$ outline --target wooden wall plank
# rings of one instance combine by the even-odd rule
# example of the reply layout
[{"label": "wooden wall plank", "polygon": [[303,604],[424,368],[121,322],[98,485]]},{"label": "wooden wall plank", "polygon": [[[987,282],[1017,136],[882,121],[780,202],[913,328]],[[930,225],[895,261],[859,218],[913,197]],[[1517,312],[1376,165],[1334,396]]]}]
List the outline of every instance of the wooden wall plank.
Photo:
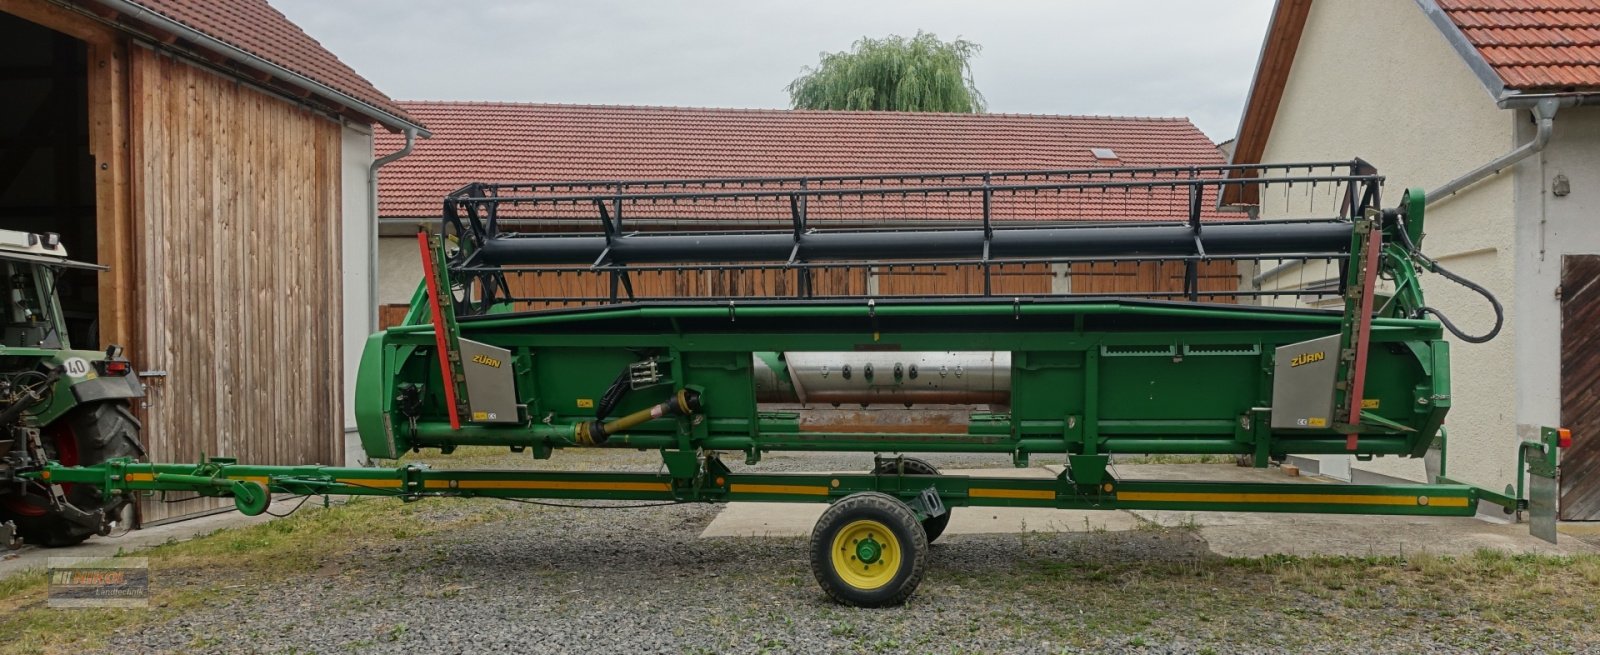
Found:
[{"label": "wooden wall plank", "polygon": [[[1051,294],[1057,274],[1068,276],[1071,293],[1125,294],[1182,292],[1184,288],[1184,264],[1176,262],[1073,263],[1069,271],[1055,272],[1049,264],[996,264],[991,267],[991,293],[998,296]],[[738,297],[793,297],[798,284],[795,270],[764,269],[741,271],[728,270],[633,272],[635,293],[641,298]],[[878,296],[974,296],[983,294],[984,282],[981,268],[969,265],[887,265],[876,266]],[[609,277],[578,266],[571,271],[515,274],[507,275],[513,296],[551,298],[606,298],[609,292]],[[864,269],[828,269],[814,272],[813,287],[816,296],[859,296],[867,293],[867,277]],[[1235,261],[1214,261],[1199,264],[1198,280],[1200,292],[1226,292],[1240,289],[1240,279]],[[520,303],[519,309],[538,309],[582,304],[577,302],[537,301]],[[1210,302],[1235,302],[1232,296],[1201,297]]]},{"label": "wooden wall plank", "polygon": [[119,39],[113,28],[53,3],[36,0],[0,0],[0,11],[11,14],[76,38],[95,46],[109,46]]},{"label": "wooden wall plank", "polygon": [[[331,120],[142,47],[129,52],[130,167],[135,227],[145,236],[136,243],[144,338],[136,354],[141,367],[167,370],[166,379],[152,381],[145,429],[152,460],[192,461],[204,454],[230,456],[253,462],[283,464],[335,463],[342,455],[342,291],[338,249],[340,126]],[[215,499],[149,504],[143,508],[147,522],[222,506]]]},{"label": "wooden wall plank", "polygon": [[135,306],[138,283],[136,251],[139,232],[133,229],[129,195],[128,84],[125,40],[89,45],[87,85],[90,147],[94,168],[97,247],[96,262],[111,268],[98,279],[99,347],[117,343],[132,351],[138,338]]}]

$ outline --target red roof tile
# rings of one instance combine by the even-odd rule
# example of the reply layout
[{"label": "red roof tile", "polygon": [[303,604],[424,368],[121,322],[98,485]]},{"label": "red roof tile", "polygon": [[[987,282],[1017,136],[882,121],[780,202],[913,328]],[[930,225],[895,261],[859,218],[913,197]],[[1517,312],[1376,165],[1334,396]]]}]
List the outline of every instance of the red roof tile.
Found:
[{"label": "red roof tile", "polygon": [[[785,177],[918,172],[1090,168],[1113,166],[1188,166],[1221,164],[1224,160],[1211,141],[1186,119],[1041,115],[807,111],[539,104],[401,101],[399,105],[428,125],[434,137],[417,142],[413,153],[386,166],[380,174],[379,211],[384,218],[438,217],[444,196],[470,182],[509,182],[736,177]],[[1010,218],[1042,219],[1103,218],[1179,219],[1186,213],[1186,191],[1164,189],[1131,193],[1119,191],[1028,206],[1010,205]],[[937,218],[974,217],[966,200],[891,206],[889,199],[853,211],[812,206],[812,217],[822,220],[872,214]],[[379,134],[374,148],[378,154],[396,151],[403,142],[398,135]],[[1091,148],[1112,148],[1119,159],[1096,162]],[[787,204],[771,207],[773,217],[787,217]],[[663,219],[674,215],[670,205],[653,209]],[[572,210],[589,217],[593,208],[583,207]],[[996,217],[1005,216],[1007,208],[996,204]]]},{"label": "red roof tile", "polygon": [[[129,0],[164,17],[361,101],[401,119],[417,123],[398,105],[264,0]],[[350,108],[364,115],[371,114],[359,107]],[[327,99],[343,104],[337,97]]]},{"label": "red roof tile", "polygon": [[1440,7],[1510,89],[1526,90],[1600,89],[1600,0],[1437,0]]}]

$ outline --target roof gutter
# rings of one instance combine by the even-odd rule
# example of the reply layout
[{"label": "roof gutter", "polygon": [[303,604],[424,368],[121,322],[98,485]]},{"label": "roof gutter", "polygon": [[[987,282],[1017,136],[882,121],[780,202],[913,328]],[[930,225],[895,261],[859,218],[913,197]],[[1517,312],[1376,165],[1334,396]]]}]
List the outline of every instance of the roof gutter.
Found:
[{"label": "roof gutter", "polygon": [[1590,105],[1600,105],[1600,93],[1591,91],[1587,92],[1518,93],[1512,93],[1501,96],[1497,101],[1497,106],[1503,109],[1532,109],[1545,100],[1555,100],[1563,107]]},{"label": "roof gutter", "polygon": [[432,135],[423,126],[246,51],[128,0],[94,0],[98,3],[187,40],[223,52],[247,69],[274,77],[292,88],[334,100],[359,110],[387,127],[419,134],[426,138]]},{"label": "roof gutter", "polygon": [[1549,141],[1553,130],[1553,122],[1559,107],[1579,105],[1577,96],[1547,96],[1534,100],[1532,110],[1537,122],[1537,132],[1532,140],[1434,189],[1427,191],[1425,196],[1427,206],[1431,206],[1482,180],[1495,174],[1543,150]]},{"label": "roof gutter", "polygon": [[374,160],[369,167],[368,189],[369,201],[369,215],[366,223],[368,252],[368,288],[367,301],[369,332],[376,332],[378,328],[378,275],[379,253],[378,204],[378,177],[380,168],[411,153],[413,149],[418,132],[416,128],[407,128],[404,132],[405,139],[404,146],[399,150]]}]

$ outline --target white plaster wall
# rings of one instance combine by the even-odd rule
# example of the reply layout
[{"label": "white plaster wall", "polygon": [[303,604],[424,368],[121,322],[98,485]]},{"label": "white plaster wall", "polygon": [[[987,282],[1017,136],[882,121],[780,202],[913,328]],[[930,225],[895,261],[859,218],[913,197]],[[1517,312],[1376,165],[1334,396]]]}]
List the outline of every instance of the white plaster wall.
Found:
[{"label": "white plaster wall", "polygon": [[408,236],[382,236],[379,241],[379,304],[409,304],[422,279],[422,274],[419,249],[415,235]]},{"label": "white plaster wall", "polygon": [[[1516,351],[1516,411],[1519,429],[1530,432],[1540,426],[1560,424],[1560,300],[1556,293],[1560,282],[1563,254],[1600,254],[1600,107],[1577,107],[1558,110],[1552,137],[1544,152],[1516,170],[1516,192],[1519,215],[1516,238],[1518,265],[1516,279],[1518,306],[1514,321],[1519,335]],[[1571,194],[1561,198],[1551,194],[1551,184],[1558,174],[1570,180]],[[1518,127],[1523,139],[1531,139],[1535,129],[1524,113]],[[1577,329],[1595,329],[1592,325]]]},{"label": "white plaster wall", "polygon": [[[1513,112],[1498,109],[1485,89],[1412,0],[1314,2],[1264,155],[1264,162],[1367,159],[1386,177],[1384,205],[1395,206],[1406,187],[1435,187],[1513,148]],[[1511,326],[1488,346],[1452,342],[1453,407],[1447,422],[1452,444],[1449,466],[1452,476],[1497,488],[1513,479],[1515,434],[1512,377],[1515,329]],[[1425,250],[1454,270],[1495,290],[1513,313],[1513,195],[1510,174],[1485,181],[1427,212]],[[1490,322],[1485,303],[1435,275],[1423,279],[1428,300],[1470,331],[1482,332]],[[1302,184],[1285,197],[1281,188],[1262,193],[1262,217],[1305,216],[1310,202],[1315,202],[1315,214],[1328,215],[1335,207],[1323,187],[1313,194]],[[1425,476],[1421,461],[1389,457],[1355,464],[1355,468],[1419,481]],[[1316,268],[1285,274],[1284,281],[1324,279],[1327,273]]]},{"label": "white plaster wall", "polygon": [[372,135],[368,126],[346,124],[342,131],[341,160],[341,209],[343,297],[344,393],[344,423],[346,434],[355,429],[354,408],[354,387],[360,355],[369,331],[371,301],[368,284],[371,268],[367,222],[370,216],[371,201],[367,178],[369,165],[372,160]]}]

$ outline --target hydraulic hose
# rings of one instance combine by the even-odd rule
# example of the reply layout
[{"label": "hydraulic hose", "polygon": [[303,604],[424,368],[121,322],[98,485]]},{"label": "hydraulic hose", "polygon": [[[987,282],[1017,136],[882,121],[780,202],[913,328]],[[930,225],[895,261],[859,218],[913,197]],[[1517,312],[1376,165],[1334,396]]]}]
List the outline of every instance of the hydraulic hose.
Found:
[{"label": "hydraulic hose", "polygon": [[611,435],[636,427],[654,419],[689,415],[698,411],[702,408],[700,393],[692,390],[680,390],[673,396],[664,401],[653,406],[613,420],[604,422],[597,420],[577,424],[574,436],[575,444],[582,446],[596,446],[603,445]]},{"label": "hydraulic hose", "polygon": [[1503,326],[1504,316],[1503,307],[1494,294],[1484,287],[1448,270],[1420,251],[1410,237],[1403,218],[1399,218],[1397,232],[1407,252],[1428,270],[1444,277],[1483,296],[1491,304],[1495,317],[1494,325],[1487,333],[1477,336],[1466,334],[1460,329],[1441,311],[1425,305],[1416,310],[1417,317],[1428,314],[1434,315],[1446,329],[1459,339],[1468,343],[1479,344],[1488,342],[1498,335]]},{"label": "hydraulic hose", "polygon": [[[52,396],[55,384],[64,370],[62,366],[58,366],[43,376],[43,382],[35,387],[20,385],[20,392],[10,405],[0,410],[0,427],[8,426],[24,413],[29,408],[42,405]],[[29,372],[24,375],[40,375],[35,372]]]},{"label": "hydraulic hose", "polygon": [[605,420],[631,388],[630,381],[631,375],[629,367],[624,367],[601,397],[597,405],[595,418],[600,421]]}]

